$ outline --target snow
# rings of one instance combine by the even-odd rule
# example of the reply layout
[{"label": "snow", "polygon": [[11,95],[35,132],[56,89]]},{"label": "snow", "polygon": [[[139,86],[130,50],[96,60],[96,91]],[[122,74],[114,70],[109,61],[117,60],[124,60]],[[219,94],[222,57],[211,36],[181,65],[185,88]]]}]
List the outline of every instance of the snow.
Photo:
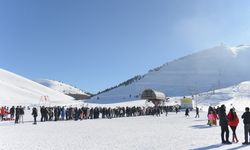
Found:
[{"label": "snow", "polygon": [[244,111],[246,106],[250,106],[250,81],[246,81],[241,83],[240,84],[225,88],[217,90],[204,93],[200,93],[196,98],[197,101],[200,106],[208,106],[212,105],[213,106],[217,106],[223,104],[224,104],[229,107],[234,106],[237,110]]},{"label": "snow", "polygon": [[41,79],[39,80],[35,80],[35,82],[39,83],[45,86],[60,92],[66,94],[80,94],[88,96],[90,96],[84,92],[83,91],[68,84],[63,83],[58,81],[45,79]]},{"label": "snow", "polygon": [[[249,60],[250,54],[250,46],[240,46],[231,48],[223,46],[217,47],[187,56],[166,64],[155,71],[149,72],[140,80],[129,85],[120,87],[94,97],[88,101],[75,101],[70,97],[63,94],[57,91],[80,92],[78,90],[56,81],[46,80],[46,82],[51,88],[42,85],[23,77],[2,69],[0,69],[0,106],[5,105],[9,106],[14,105],[39,105],[42,96],[49,96],[49,105],[57,105],[98,107],[141,106],[141,107],[152,106],[152,103],[148,103],[140,99],[140,94],[144,89],[151,88],[171,96],[166,105],[176,105],[183,96],[194,94],[194,99],[197,103],[199,107],[206,111],[208,106],[217,106],[222,104],[226,105],[227,109],[234,107],[240,117],[246,106],[250,107],[250,64]],[[77,121],[39,122],[36,126],[32,124],[32,118],[30,110],[26,110],[24,117],[25,124],[14,124],[13,121],[4,121],[0,122],[0,150],[8,150],[23,149],[28,150],[51,149],[71,149],[80,150],[84,149],[93,150],[108,149],[106,150],[119,149],[142,150],[189,149],[249,149],[249,147],[241,145],[244,137],[242,119],[237,129],[237,133],[240,143],[229,145],[222,145],[220,139],[220,126],[209,127],[207,124],[207,112],[201,112],[201,118],[194,118],[196,112],[191,112],[191,117],[185,117],[183,112],[176,114],[171,112],[168,116],[155,117],[151,116],[132,117],[128,118],[102,119]]]},{"label": "snow", "polygon": [[[126,118],[104,119],[90,120],[76,121],[40,122],[36,125],[32,125],[30,121],[30,112],[26,112],[25,124],[15,124],[12,122],[0,122],[0,150],[13,150],[17,149],[34,150],[50,149],[53,150],[69,150],[67,149],[81,150],[85,149],[92,150],[111,150],[115,149],[124,150],[156,150],[177,149],[182,150],[193,149],[197,150],[214,149],[249,149],[249,146],[244,146],[240,143],[244,140],[243,129],[243,124],[241,119],[237,131],[238,138],[240,142],[229,145],[222,145],[220,138],[220,126],[209,127],[207,124],[206,112],[201,112],[201,118],[194,118],[195,113],[191,111],[190,117],[186,118],[183,111],[177,114],[170,112],[168,116],[163,115],[160,117],[147,116]],[[243,112],[238,112],[239,117]],[[230,131],[230,141],[231,139],[231,129]]]},{"label": "snow", "polygon": [[[121,86],[112,90],[95,96],[91,98],[93,103],[108,103],[121,102],[126,101],[131,99],[130,94],[134,100],[136,97],[140,98],[141,93],[146,89],[153,89],[164,93],[168,96],[185,96],[209,91],[213,89],[218,89],[223,88],[237,84],[244,81],[250,81],[250,46],[239,46],[236,48],[234,48],[224,46],[218,46],[213,48],[208,49],[189,55],[167,63],[163,65],[157,69],[146,74],[139,80],[125,86]],[[231,51],[233,48],[236,52]],[[237,52],[237,55],[234,54]]]},{"label": "snow", "polygon": [[245,50],[250,48],[250,46],[248,45],[238,45],[240,46],[233,47],[229,47],[229,48],[233,53],[236,57],[240,51]]},{"label": "snow", "polygon": [[0,67],[0,105],[30,105],[32,104],[37,105],[41,102],[40,100],[42,96],[48,96],[48,102],[51,104],[65,104],[72,103],[74,102],[72,97],[67,96],[61,93],[46,87],[26,78],[2,69]]},{"label": "snow", "polygon": [[[203,110],[200,114],[201,118],[194,118],[196,112],[192,111],[189,117],[185,117],[183,111],[177,114],[170,112],[168,116],[162,115],[161,117],[147,116],[124,118],[103,119],[76,121],[38,122],[37,126],[32,124],[32,118],[30,110],[26,110],[24,117],[25,124],[16,124],[12,121],[4,121],[0,122],[0,150],[13,150],[17,149],[34,150],[47,149],[58,150],[56,149],[65,150],[69,149],[80,150],[84,149],[93,150],[110,150],[114,149],[127,150],[150,150],[155,149],[159,150],[172,149],[178,149],[182,150],[191,149],[197,150],[214,149],[249,149],[249,146],[245,146],[241,144],[244,140],[244,128],[241,118],[237,131],[238,138],[240,142],[229,145],[222,145],[220,137],[220,126],[209,127],[207,124],[207,107],[211,105],[214,106],[225,104],[228,112],[229,108],[235,107],[239,118],[243,113],[245,106],[250,106],[250,81],[246,81],[229,87],[202,93],[195,95],[199,107]],[[58,92],[54,91],[27,79],[6,71],[0,69],[0,89],[2,98],[5,94],[15,96],[15,101],[5,101],[1,98],[1,104],[9,105],[22,103],[23,104],[32,104],[37,103],[37,99],[34,103],[35,97],[40,98],[37,93],[44,92],[48,95],[49,92],[53,95]],[[142,106],[140,107],[152,106],[152,103],[146,103],[145,100],[138,100],[114,103],[99,104],[97,100],[96,103],[88,103],[85,101],[80,101],[76,102],[72,100],[63,101],[64,105],[73,106],[103,107],[134,106]],[[165,105],[177,105],[182,97],[171,97]],[[56,101],[52,104],[57,105],[62,104],[61,101]],[[230,141],[232,132],[230,129]],[[26,87],[24,90],[20,87]],[[26,95],[27,92],[32,94]],[[25,101],[22,100],[25,96]],[[26,89],[29,87],[33,89]],[[40,113],[38,119],[40,119]]]},{"label": "snow", "polygon": [[[244,111],[246,106],[250,106],[250,81],[246,81],[239,84],[225,88],[220,89],[212,91],[201,93],[198,94],[194,96],[194,100],[193,102],[195,107],[196,102],[197,100],[197,103],[198,107],[202,108],[205,110],[210,106],[219,106],[223,104],[227,106],[228,107],[234,107],[238,110],[240,111]],[[153,106],[152,103],[147,103],[146,100],[140,99],[136,100],[130,100],[125,102],[115,103],[99,104],[98,102],[96,103],[91,103],[91,101],[88,102],[84,101],[81,105],[93,107],[98,106],[109,107],[113,107],[111,108],[122,106],[122,107],[131,106],[138,106],[142,107],[149,106]],[[170,97],[168,101],[164,104],[171,106],[174,105],[180,105],[180,100],[184,97]],[[190,98],[192,97],[190,96],[185,96]]]},{"label": "snow", "polygon": [[[210,106],[219,106],[223,104],[224,104],[228,107],[234,107],[238,110],[240,111],[244,111],[246,106],[250,106],[250,81],[244,81],[246,82],[242,82],[239,84],[228,87],[212,91],[205,92],[194,95],[194,107],[197,101],[197,105],[201,108],[204,108],[205,110]],[[102,99],[98,99],[100,100],[95,100],[93,104],[93,100],[85,101],[84,101],[83,105],[94,106],[99,106],[99,105],[108,107],[125,106],[145,106],[145,105],[149,106],[153,105],[150,103],[146,103],[146,100],[136,99],[126,101],[118,103],[106,103],[106,104],[102,102]],[[184,97],[169,97],[169,101],[164,104],[169,105],[175,105],[179,104],[180,106],[180,100]],[[190,96],[185,96],[191,98],[192,98],[191,94]]]}]

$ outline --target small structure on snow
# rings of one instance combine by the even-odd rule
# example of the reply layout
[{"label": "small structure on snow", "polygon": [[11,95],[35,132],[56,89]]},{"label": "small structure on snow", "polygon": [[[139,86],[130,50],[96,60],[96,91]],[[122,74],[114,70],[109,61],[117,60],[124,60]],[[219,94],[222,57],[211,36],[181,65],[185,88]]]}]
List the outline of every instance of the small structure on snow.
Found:
[{"label": "small structure on snow", "polygon": [[180,101],[181,101],[181,108],[184,109],[188,108],[189,109],[193,109],[193,100],[190,98],[188,98],[184,96]]},{"label": "small structure on snow", "polygon": [[142,99],[146,99],[148,102],[152,102],[155,106],[164,105],[164,104],[168,98],[166,97],[164,93],[151,89],[145,89],[142,93],[141,97]]}]

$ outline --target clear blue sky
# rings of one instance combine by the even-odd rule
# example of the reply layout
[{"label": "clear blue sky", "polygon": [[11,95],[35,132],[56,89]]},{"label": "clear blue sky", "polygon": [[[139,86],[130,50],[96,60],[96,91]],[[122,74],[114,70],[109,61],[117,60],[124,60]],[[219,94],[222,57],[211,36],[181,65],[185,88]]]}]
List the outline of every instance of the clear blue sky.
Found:
[{"label": "clear blue sky", "polygon": [[39,79],[43,78],[59,80],[76,86],[80,88],[94,93],[119,83],[136,75],[145,73],[150,69],[157,67],[167,62],[196,51],[220,45],[222,42],[230,46],[235,46],[239,44],[250,44],[250,1],[230,0],[206,0],[127,0],[35,0],[0,0],[0,67],[32,79]]}]

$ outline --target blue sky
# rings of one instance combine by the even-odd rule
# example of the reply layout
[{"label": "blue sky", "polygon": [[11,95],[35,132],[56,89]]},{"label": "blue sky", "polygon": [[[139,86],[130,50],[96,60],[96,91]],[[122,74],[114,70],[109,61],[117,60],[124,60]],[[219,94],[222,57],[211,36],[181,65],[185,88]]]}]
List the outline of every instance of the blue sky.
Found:
[{"label": "blue sky", "polygon": [[32,79],[39,79],[44,78],[57,80],[72,84],[80,88],[94,93],[117,84],[134,76],[140,74],[144,74],[149,70],[182,56],[204,49],[216,46],[222,43],[231,46],[235,46],[241,44],[250,44],[250,1],[208,0],[164,0],[75,0],[71,1],[67,0],[44,0],[40,1],[36,0],[0,0],[0,67]]}]

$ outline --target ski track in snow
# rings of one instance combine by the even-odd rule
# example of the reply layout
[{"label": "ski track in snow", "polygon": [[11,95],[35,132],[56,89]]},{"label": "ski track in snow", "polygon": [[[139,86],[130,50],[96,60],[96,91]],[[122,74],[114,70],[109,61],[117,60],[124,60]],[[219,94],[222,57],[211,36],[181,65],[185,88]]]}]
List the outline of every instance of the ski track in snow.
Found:
[{"label": "ski track in snow", "polygon": [[[191,112],[190,117],[186,118],[183,111],[177,114],[171,112],[167,117],[163,115],[160,117],[147,116],[126,118],[103,119],[76,121],[40,122],[36,125],[32,125],[32,119],[29,112],[26,112],[25,119],[25,123],[16,125],[12,122],[0,122],[0,150],[45,150],[43,149],[52,150],[113,150],[165,150],[182,150],[193,149],[197,150],[208,149],[250,149],[250,146],[242,146],[241,141],[242,143],[244,138],[243,131],[243,124],[241,119],[237,131],[238,138],[240,142],[236,144],[228,145],[224,145],[220,144],[220,127],[218,126],[211,127],[207,126],[206,112],[202,112],[200,118],[194,118],[196,112]],[[232,137],[232,133],[230,129],[230,141]],[[237,114],[239,117],[243,114],[241,112]]]}]

